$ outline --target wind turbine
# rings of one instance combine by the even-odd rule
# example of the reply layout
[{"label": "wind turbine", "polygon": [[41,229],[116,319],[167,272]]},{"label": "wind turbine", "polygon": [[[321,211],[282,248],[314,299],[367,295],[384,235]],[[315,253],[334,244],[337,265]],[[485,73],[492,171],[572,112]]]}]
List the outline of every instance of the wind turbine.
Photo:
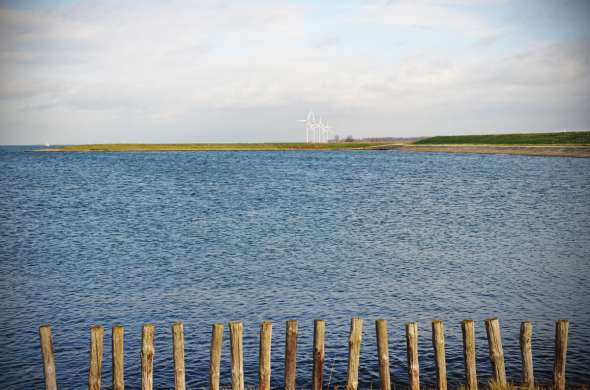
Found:
[{"label": "wind turbine", "polygon": [[305,128],[306,126],[306,143],[309,143],[309,124],[308,124],[306,119],[299,119],[301,120],[297,120],[297,122],[301,122],[306,123]]},{"label": "wind turbine", "polygon": [[310,143],[309,142],[310,129],[311,131],[314,119],[314,115],[312,111],[309,111],[307,116],[306,119],[301,119],[296,121],[300,122],[305,123],[306,133],[306,143]]},{"label": "wind turbine", "polygon": [[328,138],[331,133],[332,133],[331,128],[329,124],[329,121],[326,121],[325,128],[325,141],[328,142]]},{"label": "wind turbine", "polygon": [[296,120],[299,122],[305,123],[306,133],[306,143],[319,143],[328,142],[329,135],[333,133],[330,126],[328,121],[324,122],[321,116],[317,117],[313,111],[309,111],[306,119]]}]

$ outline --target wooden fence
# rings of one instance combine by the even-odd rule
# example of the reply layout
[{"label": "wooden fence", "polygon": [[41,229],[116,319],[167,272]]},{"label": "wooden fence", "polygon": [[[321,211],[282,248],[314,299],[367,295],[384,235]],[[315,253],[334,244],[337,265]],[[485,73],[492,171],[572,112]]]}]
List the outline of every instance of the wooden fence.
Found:
[{"label": "wooden fence", "polygon": [[[491,382],[498,388],[507,388],[507,382],[499,321],[495,317],[485,321],[492,372]],[[231,364],[231,390],[244,390],[243,347],[242,339],[243,327],[241,322],[233,321],[229,324]],[[351,321],[350,335],[348,340],[349,348],[346,390],[357,390],[363,322],[362,318],[354,317]],[[466,390],[477,390],[478,384],[476,365],[474,321],[466,320],[461,323],[462,332]],[[558,320],[555,329],[555,350],[553,372],[553,389],[564,390],[567,344],[569,321]],[[104,327],[92,326],[90,334],[90,356],[88,376],[88,390],[100,390],[103,353]],[[296,390],[296,375],[298,323],[294,319],[286,322],[284,385],[285,390]],[[258,380],[260,390],[270,390],[272,322],[264,321],[260,327],[259,361]],[[141,364],[141,390],[151,390],[153,386],[154,326],[146,323],[142,329]],[[391,390],[387,320],[379,319],[375,323],[381,390]],[[435,359],[437,390],[447,390],[444,326],[443,321],[435,320],[432,324],[432,339]],[[407,352],[408,377],[410,390],[420,390],[418,355],[418,322],[412,322],[405,325]],[[112,329],[112,390],[124,390],[124,327],[115,325]],[[323,380],[325,320],[315,320],[313,339],[312,390],[322,390]],[[520,345],[522,361],[522,388],[533,389],[535,385],[531,344],[532,324],[526,321],[521,324],[520,335]],[[50,325],[43,325],[39,329],[45,379],[45,389],[57,390],[55,362]],[[224,325],[216,322],[212,327],[209,370],[209,390],[220,390],[220,366]],[[184,338],[182,321],[172,324],[172,335],[175,390],[185,390]]]}]

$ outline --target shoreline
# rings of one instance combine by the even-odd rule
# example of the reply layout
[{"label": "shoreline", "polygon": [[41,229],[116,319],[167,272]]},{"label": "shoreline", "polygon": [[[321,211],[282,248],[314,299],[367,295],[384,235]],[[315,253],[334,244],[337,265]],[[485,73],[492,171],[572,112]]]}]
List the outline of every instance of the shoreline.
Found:
[{"label": "shoreline", "polygon": [[280,143],[275,144],[112,144],[74,145],[57,148],[36,149],[35,151],[46,152],[137,152],[199,151],[290,151],[305,150],[309,151],[376,150],[395,150],[417,152],[437,152],[452,153],[520,155],[554,157],[567,157],[590,158],[590,145],[488,145],[466,144],[439,144],[385,143],[346,143],[330,144]]},{"label": "shoreline", "polygon": [[349,143],[196,143],[192,144],[188,143],[184,144],[99,144],[77,145],[70,145],[57,148],[50,148],[38,149],[35,151],[58,152],[145,152],[152,151],[156,152],[169,151],[271,151],[294,150],[346,150],[361,149],[390,144],[385,142],[351,142]]}]

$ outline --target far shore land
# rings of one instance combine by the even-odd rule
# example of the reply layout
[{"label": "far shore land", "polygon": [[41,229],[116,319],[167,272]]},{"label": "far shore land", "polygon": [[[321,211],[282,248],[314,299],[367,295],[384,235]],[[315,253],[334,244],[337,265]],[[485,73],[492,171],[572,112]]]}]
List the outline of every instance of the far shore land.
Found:
[{"label": "far shore land", "polygon": [[387,139],[387,141],[365,141],[318,143],[239,143],[177,144],[104,144],[70,145],[61,147],[40,149],[41,151],[56,152],[139,152],[152,151],[156,152],[171,151],[269,151],[292,150],[398,150],[416,152],[437,152],[487,154],[504,154],[565,157],[577,157],[590,158],[590,132],[564,132],[560,133],[533,133],[467,136],[446,136],[417,139]]}]

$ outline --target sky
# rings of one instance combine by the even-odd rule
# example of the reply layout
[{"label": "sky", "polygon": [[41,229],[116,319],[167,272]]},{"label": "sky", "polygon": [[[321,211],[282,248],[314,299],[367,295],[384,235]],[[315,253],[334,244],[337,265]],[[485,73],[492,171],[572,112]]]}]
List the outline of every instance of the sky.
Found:
[{"label": "sky", "polygon": [[433,135],[590,130],[590,1],[494,0],[286,1],[186,1],[182,0],[112,1],[0,1],[0,144],[63,144],[129,142],[304,142],[306,133],[300,120],[311,110],[329,121],[334,131],[342,137],[408,137]]}]

